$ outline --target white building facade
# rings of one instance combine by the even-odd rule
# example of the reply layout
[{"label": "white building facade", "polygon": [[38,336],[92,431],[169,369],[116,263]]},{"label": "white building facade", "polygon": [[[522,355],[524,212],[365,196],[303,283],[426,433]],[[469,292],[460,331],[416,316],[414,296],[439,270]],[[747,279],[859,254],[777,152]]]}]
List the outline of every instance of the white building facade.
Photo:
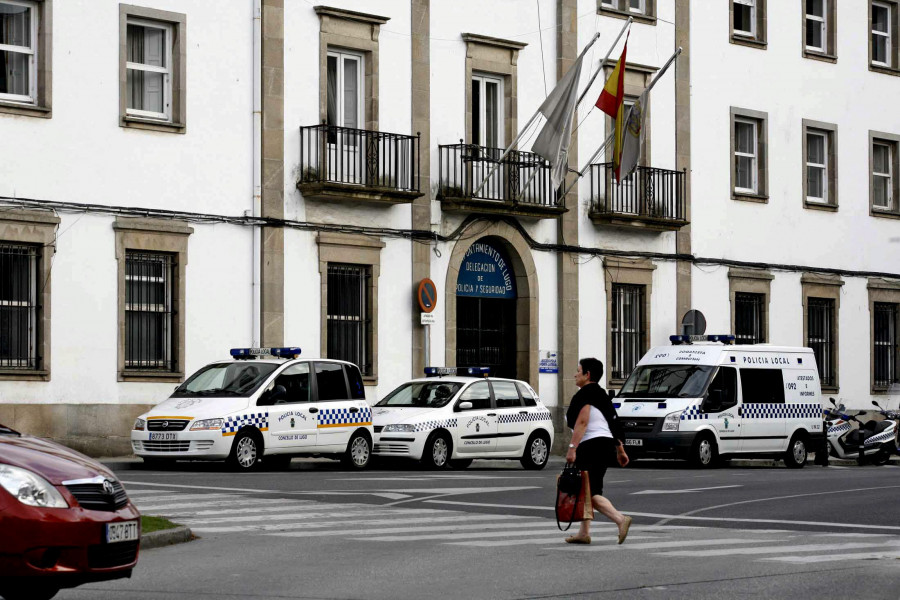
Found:
[{"label": "white building facade", "polygon": [[[494,0],[332,1],[328,4],[251,0],[221,9],[200,0],[148,0],[138,7],[109,1],[0,0],[0,130],[4,143],[0,179],[0,422],[101,455],[127,453],[130,422],[196,369],[242,345],[298,345],[306,355],[347,359],[361,365],[371,403],[431,365],[489,365],[498,374],[528,380],[554,412],[560,430],[578,358],[595,355],[607,365],[603,384],[618,388],[647,347],[668,343],[689,308],[704,312],[710,333],[734,332],[740,340],[815,347],[827,392],[860,409],[889,392],[895,379],[900,276],[891,246],[900,198],[896,181],[900,118],[877,104],[898,92],[897,2],[867,1],[868,11],[834,0],[789,7],[763,0],[714,3],[680,0]],[[539,127],[532,125],[511,155],[498,160],[578,54],[599,33],[584,62],[581,90],[596,67],[602,72],[579,106],[569,168],[585,171],[566,195],[553,191],[546,162],[529,152]],[[601,62],[630,16],[625,95],[633,103],[678,46],[683,54],[653,89],[644,125],[645,141],[636,175],[621,185],[613,183],[608,152],[587,164],[613,125],[593,104],[622,49],[624,37]],[[422,327],[416,290],[426,277],[435,283],[434,326]]]}]

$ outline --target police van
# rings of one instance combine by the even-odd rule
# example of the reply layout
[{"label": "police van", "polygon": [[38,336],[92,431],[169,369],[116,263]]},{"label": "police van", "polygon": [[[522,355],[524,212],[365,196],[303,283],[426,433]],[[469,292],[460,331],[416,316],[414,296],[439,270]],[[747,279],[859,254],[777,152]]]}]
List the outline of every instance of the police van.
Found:
[{"label": "police van", "polygon": [[267,467],[285,468],[296,455],[321,455],[341,459],[348,467],[364,469],[370,463],[373,435],[371,410],[366,401],[362,378],[357,366],[349,362],[327,359],[300,359],[300,347],[281,348],[237,348],[231,350],[232,360],[214,362],[200,369],[176,389],[169,398],[135,420],[131,436],[133,452],[149,464],[185,459],[226,460],[234,469],[246,471],[259,467],[261,462]]},{"label": "police van", "polygon": [[426,378],[412,380],[399,386],[373,407],[374,431],[374,454],[381,457],[401,457],[420,461],[428,468],[466,468],[476,459],[516,459],[527,469],[541,469],[546,466],[553,438],[553,426],[550,413],[528,383],[517,380],[488,377],[489,367],[426,367]]},{"label": "police van", "polygon": [[764,344],[735,346],[732,335],[691,336],[678,335],[669,337],[673,345],[652,348],[639,362],[622,387],[615,401],[629,455],[633,457],[683,458],[701,467],[712,466],[719,458],[742,457],[765,457],[782,458],[788,467],[801,468],[806,463],[808,448],[820,446],[823,438],[822,403],[819,376],[813,351],[809,348],[775,346]]}]

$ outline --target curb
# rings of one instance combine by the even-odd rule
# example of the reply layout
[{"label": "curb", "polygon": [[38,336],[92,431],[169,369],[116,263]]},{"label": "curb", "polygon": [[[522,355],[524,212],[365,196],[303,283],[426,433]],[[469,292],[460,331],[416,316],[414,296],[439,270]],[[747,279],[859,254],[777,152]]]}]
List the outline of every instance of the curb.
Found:
[{"label": "curb", "polygon": [[144,550],[188,542],[192,540],[194,536],[190,528],[183,526],[146,533],[141,536],[140,549]]}]

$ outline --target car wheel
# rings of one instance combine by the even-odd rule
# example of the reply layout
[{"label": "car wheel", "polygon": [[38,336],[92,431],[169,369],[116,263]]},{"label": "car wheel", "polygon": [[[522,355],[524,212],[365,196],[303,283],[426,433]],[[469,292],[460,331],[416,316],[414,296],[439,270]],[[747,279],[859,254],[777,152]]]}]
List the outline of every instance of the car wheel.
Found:
[{"label": "car wheel", "polygon": [[468,468],[472,463],[474,459],[454,459],[449,461],[450,467],[454,469],[462,470]]},{"label": "car wheel", "polygon": [[539,470],[545,467],[549,458],[549,441],[545,434],[535,433],[530,437],[525,449],[524,453],[520,461],[524,468],[530,470]]},{"label": "car wheel", "polygon": [[240,471],[250,471],[258,469],[262,455],[262,442],[258,433],[253,430],[247,429],[238,432],[234,440],[228,460],[229,465],[234,469]]},{"label": "car wheel", "polygon": [[690,461],[695,466],[701,468],[709,468],[715,465],[718,453],[716,444],[714,439],[709,433],[699,434],[692,447]]},{"label": "car wheel", "polygon": [[800,433],[796,433],[791,439],[784,457],[785,465],[789,468],[801,468],[806,464],[808,456],[808,450],[805,436]]},{"label": "car wheel", "polygon": [[443,432],[435,432],[430,436],[426,442],[422,458],[422,463],[426,468],[435,469],[442,469],[448,466],[452,450],[451,442],[449,436]]},{"label": "car wheel", "polygon": [[372,444],[369,437],[360,432],[356,432],[351,438],[346,451],[342,458],[342,463],[346,466],[358,470],[364,469],[369,465],[372,455]]}]

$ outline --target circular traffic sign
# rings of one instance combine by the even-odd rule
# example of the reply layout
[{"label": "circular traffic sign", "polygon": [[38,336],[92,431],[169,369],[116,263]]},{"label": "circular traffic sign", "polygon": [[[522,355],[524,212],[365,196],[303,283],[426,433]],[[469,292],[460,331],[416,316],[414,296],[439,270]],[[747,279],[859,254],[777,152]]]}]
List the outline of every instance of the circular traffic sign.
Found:
[{"label": "circular traffic sign", "polygon": [[416,298],[421,310],[426,313],[432,312],[435,308],[437,304],[437,296],[436,287],[433,281],[429,278],[425,278],[420,281],[417,291]]}]

